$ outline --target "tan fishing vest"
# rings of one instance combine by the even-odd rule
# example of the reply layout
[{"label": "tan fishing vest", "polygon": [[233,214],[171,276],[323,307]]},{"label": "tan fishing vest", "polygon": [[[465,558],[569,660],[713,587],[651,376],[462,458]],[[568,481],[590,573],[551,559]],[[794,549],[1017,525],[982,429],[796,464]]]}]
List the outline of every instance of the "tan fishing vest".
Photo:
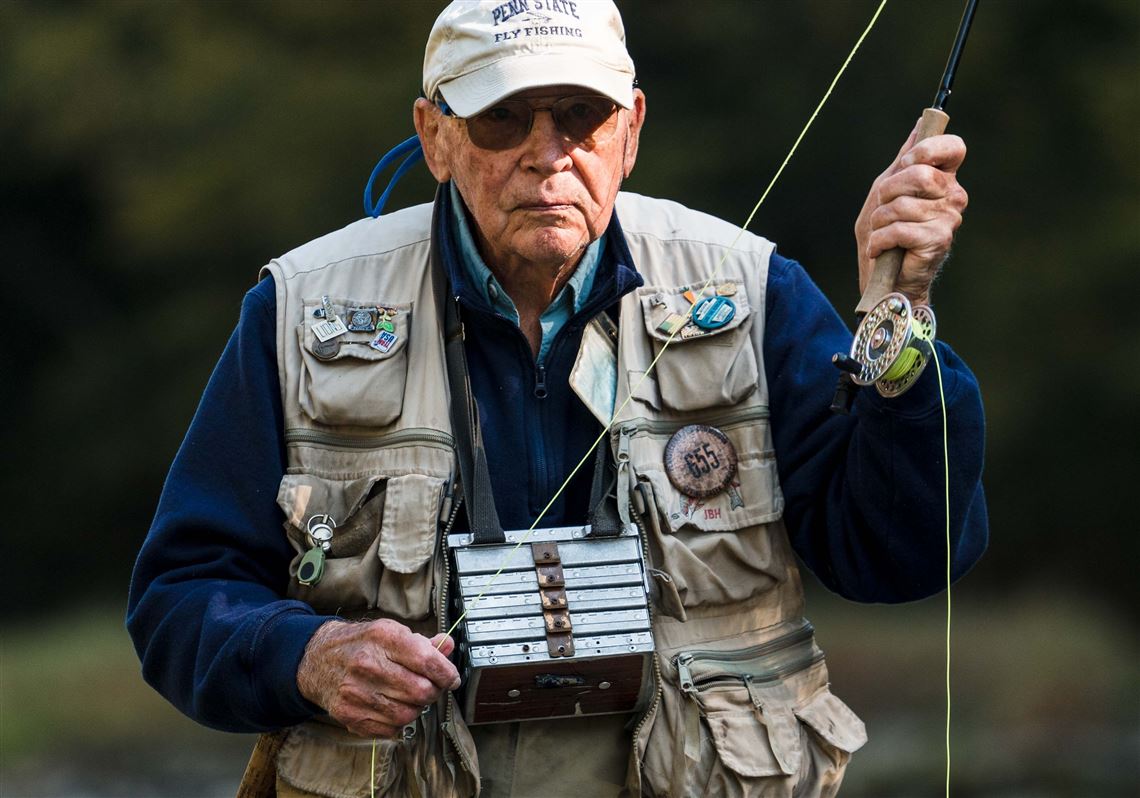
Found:
[{"label": "tan fishing vest", "polygon": [[[783,508],[770,429],[763,352],[765,294],[772,243],[674,203],[622,192],[616,206],[631,255],[646,284],[622,298],[617,383],[619,407],[610,439],[618,467],[620,510],[640,526],[651,560],[658,691],[632,729],[628,790],[663,796],[832,795],[852,752],[866,741],[861,721],[827,690],[827,669],[804,621],[800,578],[781,519]],[[439,531],[450,517],[458,474],[449,415],[442,325],[443,277],[429,267],[432,206],[422,205],[349,226],[291,252],[265,267],[276,283],[278,357],[288,463],[278,496],[297,563],[309,547],[304,528],[313,515],[330,515],[337,525],[321,581],[308,588],[291,579],[289,594],[323,612],[346,617],[392,617],[429,636],[443,628],[438,620],[447,582]],[[376,767],[376,795],[466,796],[478,794],[480,779],[477,751],[450,695],[420,719],[411,742],[381,744]],[[314,720],[291,729],[277,760],[279,778],[302,790],[335,798],[361,798],[370,795],[371,741],[353,737],[331,722]],[[676,490],[663,467],[666,442],[679,427],[693,422],[714,426],[730,438],[739,460],[733,489],[702,501]],[[727,325],[704,335],[675,339],[650,369],[669,336],[657,329],[667,314],[688,312],[685,291],[710,281],[728,290],[737,312]],[[324,295],[342,320],[355,308],[381,308],[394,327],[381,347],[370,346],[377,333],[353,330],[322,346],[313,328],[321,319]]]}]

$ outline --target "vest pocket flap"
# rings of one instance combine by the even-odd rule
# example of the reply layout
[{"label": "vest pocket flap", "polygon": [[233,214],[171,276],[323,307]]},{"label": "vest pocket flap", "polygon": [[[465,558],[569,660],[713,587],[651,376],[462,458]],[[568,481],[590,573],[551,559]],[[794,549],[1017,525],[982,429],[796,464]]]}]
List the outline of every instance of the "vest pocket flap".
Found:
[{"label": "vest pocket flap", "polygon": [[386,509],[381,525],[378,554],[385,567],[398,573],[409,574],[418,572],[431,557],[435,547],[437,523],[443,487],[446,479],[416,474],[388,478]]},{"label": "vest pocket flap", "polygon": [[322,342],[316,333],[321,318],[313,316],[323,308],[321,300],[307,300],[304,304],[304,320],[301,331],[301,344],[306,354],[327,363],[348,359],[370,361],[385,360],[399,353],[407,344],[410,325],[411,304],[335,301],[331,304],[342,323],[349,327],[348,331]]},{"label": "vest pocket flap", "polygon": [[[729,317],[721,326],[711,329],[704,329],[691,320],[685,325],[683,320],[690,319],[692,304],[685,292],[697,299],[698,306],[703,299],[717,297],[718,285],[712,284],[701,294],[702,284],[672,288],[643,288],[639,290],[646,330],[651,337],[661,342],[670,341],[670,346],[697,340],[704,340],[738,329],[751,316],[751,309],[743,287],[733,283],[721,283],[722,287],[732,285],[733,295],[723,296],[719,307],[713,309],[712,317]],[[718,319],[710,323],[721,323]]]},{"label": "vest pocket flap", "polygon": [[754,711],[708,715],[706,719],[719,760],[727,768],[742,777],[752,777],[784,775],[785,771],[772,748],[766,726],[758,719]]},{"label": "vest pocket flap", "polygon": [[860,749],[868,740],[865,725],[847,705],[825,688],[805,705],[794,710],[796,716],[812,729],[825,741],[841,751],[852,753]]},{"label": "vest pocket flap", "polygon": [[342,525],[358,511],[368,497],[373,486],[381,477],[372,476],[349,480],[331,480],[305,474],[285,474],[279,486],[277,501],[289,524],[302,532],[306,531],[308,520],[315,515],[329,515],[335,525]]}]

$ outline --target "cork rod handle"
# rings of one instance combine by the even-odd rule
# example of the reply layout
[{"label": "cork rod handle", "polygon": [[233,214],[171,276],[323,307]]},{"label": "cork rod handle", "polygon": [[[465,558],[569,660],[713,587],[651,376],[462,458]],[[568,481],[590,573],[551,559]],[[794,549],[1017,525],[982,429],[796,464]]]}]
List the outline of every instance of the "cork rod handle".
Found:
[{"label": "cork rod handle", "polygon": [[[896,248],[881,254],[874,260],[872,274],[855,311],[858,317],[862,317],[888,294],[894,291],[896,282],[906,251],[902,248]],[[916,142],[932,136],[943,134],[950,118],[945,112],[932,108],[925,108],[917,130]]]}]

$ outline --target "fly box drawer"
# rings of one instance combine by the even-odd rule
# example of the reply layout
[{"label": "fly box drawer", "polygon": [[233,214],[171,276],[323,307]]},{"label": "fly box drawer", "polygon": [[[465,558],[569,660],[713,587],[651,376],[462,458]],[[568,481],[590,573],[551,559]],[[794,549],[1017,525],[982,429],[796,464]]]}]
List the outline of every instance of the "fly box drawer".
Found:
[{"label": "fly box drawer", "polygon": [[464,616],[456,631],[464,687],[462,701],[466,722],[475,724],[635,711],[651,688],[653,646],[641,541],[632,524],[613,537],[590,537],[590,527],[563,527],[505,533],[506,544],[476,545],[469,534],[452,534],[447,539],[452,562],[451,594],[452,617]]}]

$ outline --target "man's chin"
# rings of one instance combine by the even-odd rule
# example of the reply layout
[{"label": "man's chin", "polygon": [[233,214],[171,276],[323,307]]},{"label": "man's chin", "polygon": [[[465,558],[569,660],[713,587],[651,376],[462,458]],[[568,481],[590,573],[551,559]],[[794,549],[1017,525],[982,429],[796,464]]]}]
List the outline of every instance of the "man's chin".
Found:
[{"label": "man's chin", "polygon": [[521,254],[528,260],[538,264],[558,266],[580,257],[590,242],[588,234],[584,231],[561,228],[548,228],[534,232]]}]

